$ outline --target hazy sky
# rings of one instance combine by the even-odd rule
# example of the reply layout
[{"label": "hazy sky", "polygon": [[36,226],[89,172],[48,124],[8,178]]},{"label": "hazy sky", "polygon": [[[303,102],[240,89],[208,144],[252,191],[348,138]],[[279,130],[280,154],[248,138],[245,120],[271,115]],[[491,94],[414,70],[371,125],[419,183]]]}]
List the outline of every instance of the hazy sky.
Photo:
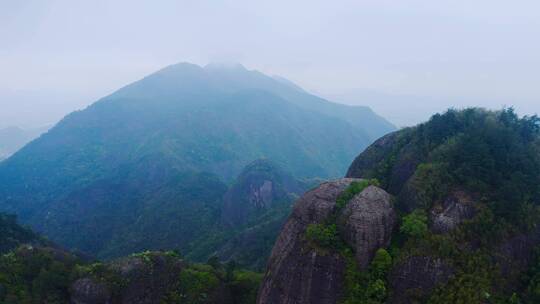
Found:
[{"label": "hazy sky", "polygon": [[182,61],[204,64],[211,62],[239,62],[252,69],[289,78],[311,91],[347,102],[368,105],[400,126],[427,118],[430,112],[453,106],[477,105],[498,108],[504,105],[514,105],[522,114],[532,114],[540,111],[540,1],[455,0],[333,1],[255,1],[175,1],[97,0],[87,1],[65,0],[0,0],[0,128],[6,125],[35,126],[52,123],[68,112],[82,107],[122,86],[166,65]]}]

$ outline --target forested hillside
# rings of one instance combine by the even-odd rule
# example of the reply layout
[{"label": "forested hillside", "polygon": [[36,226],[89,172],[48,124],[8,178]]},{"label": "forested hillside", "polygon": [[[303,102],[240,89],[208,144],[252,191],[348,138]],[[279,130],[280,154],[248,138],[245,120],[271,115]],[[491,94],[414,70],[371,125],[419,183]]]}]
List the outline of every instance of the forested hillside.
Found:
[{"label": "forested hillside", "polygon": [[2,251],[0,257],[0,302],[7,304],[40,303],[62,304],[73,303],[95,304],[108,303],[180,303],[245,304],[254,303],[260,278],[259,274],[239,269],[234,262],[223,264],[216,258],[209,259],[206,264],[194,264],[187,261],[174,251],[137,253],[106,263],[88,259],[53,246],[29,229],[20,226],[13,215],[0,214],[0,242]]},{"label": "forested hillside", "polygon": [[258,159],[265,158],[281,167],[294,178],[300,180],[335,177],[343,174],[356,153],[377,137],[393,130],[392,126],[365,107],[355,107],[336,104],[309,94],[290,82],[245,69],[241,66],[228,67],[214,66],[201,67],[189,64],[178,64],[163,69],[100,100],[84,110],[71,113],[48,132],[0,164],[0,209],[19,215],[20,219],[59,244],[101,257],[115,257],[147,249],[178,249],[188,255],[204,259],[226,239],[219,226],[224,196],[245,166]]},{"label": "forested hillside", "polygon": [[[433,116],[429,122],[391,134],[379,140],[354,161],[347,176],[377,178],[385,189],[396,196],[396,208],[402,212],[401,224],[388,249],[394,261],[393,266],[388,270],[387,293],[394,303],[404,303],[416,299],[431,303],[535,303],[539,300],[538,285],[538,251],[540,244],[540,120],[537,116],[519,118],[511,108],[495,112],[472,108],[461,111],[452,110]],[[403,282],[407,271],[419,271],[422,264],[426,268],[418,273],[418,282],[411,276],[409,282]],[[415,294],[407,294],[406,289],[418,289]]]}]

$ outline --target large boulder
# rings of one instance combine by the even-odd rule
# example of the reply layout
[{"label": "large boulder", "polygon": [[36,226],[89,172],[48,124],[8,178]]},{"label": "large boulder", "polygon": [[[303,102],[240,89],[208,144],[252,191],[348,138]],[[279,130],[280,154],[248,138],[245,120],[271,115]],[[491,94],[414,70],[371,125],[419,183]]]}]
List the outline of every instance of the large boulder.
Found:
[{"label": "large boulder", "polygon": [[374,252],[379,248],[388,244],[395,221],[394,213],[390,199],[390,195],[376,187],[369,187],[351,199],[343,210],[336,209],[336,201],[340,194],[356,179],[345,178],[325,183],[308,192],[298,200],[275,245],[268,263],[267,271],[260,288],[257,303],[262,304],[301,303],[320,304],[333,304],[338,302],[343,295],[344,279],[346,260],[335,248],[315,248],[306,238],[306,230],[309,224],[322,224],[335,216],[340,232],[356,254],[361,266],[365,266],[371,259]]},{"label": "large boulder", "polygon": [[388,247],[396,220],[396,215],[392,207],[390,195],[380,188],[373,186],[369,186],[350,201],[342,212],[339,220],[342,234],[346,241],[354,250],[357,262],[361,269],[366,269],[378,248]]},{"label": "large boulder", "polygon": [[345,259],[335,252],[322,254],[308,246],[305,237],[305,230],[309,224],[321,223],[333,212],[338,195],[355,179],[341,179],[336,181],[324,183],[315,189],[308,192],[296,202],[294,209],[277,240],[268,263],[266,274],[259,291],[257,303],[261,304],[298,303],[329,304],[336,303],[336,299],[340,297],[343,284],[343,274],[345,270]]}]

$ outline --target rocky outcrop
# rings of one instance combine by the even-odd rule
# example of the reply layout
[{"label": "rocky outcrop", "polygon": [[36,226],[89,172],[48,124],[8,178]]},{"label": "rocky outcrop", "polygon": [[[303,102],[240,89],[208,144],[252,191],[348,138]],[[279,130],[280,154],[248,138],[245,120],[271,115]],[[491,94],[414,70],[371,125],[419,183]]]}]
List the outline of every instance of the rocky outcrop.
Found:
[{"label": "rocky outcrop", "polygon": [[394,304],[404,304],[415,303],[427,295],[436,287],[447,282],[454,273],[452,266],[440,259],[426,256],[412,256],[395,266],[390,275],[389,279],[390,289],[393,291],[387,303]]},{"label": "rocky outcrop", "polygon": [[[181,260],[164,254],[156,253],[146,253],[121,259],[105,266],[109,274],[106,285],[99,277],[90,276],[82,278],[74,282],[70,288],[71,296],[71,302],[75,304],[106,304],[110,303],[127,304],[159,304],[166,295],[178,288],[178,278],[185,265]],[[119,284],[110,285],[115,281]]]},{"label": "rocky outcrop", "polygon": [[525,271],[535,262],[535,250],[540,244],[540,226],[527,233],[521,233],[502,241],[496,248],[494,252],[494,263],[500,272],[503,284],[497,288],[502,288],[506,290],[515,290],[520,287],[520,283],[522,283],[523,273]]},{"label": "rocky outcrop", "polygon": [[323,222],[333,211],[337,197],[354,179],[342,179],[337,181],[324,183],[317,188],[308,192],[301,198],[297,202],[292,213],[277,240],[268,263],[267,272],[260,289],[257,303],[262,304],[309,303],[332,304],[339,297],[343,283],[343,274],[345,270],[345,261],[338,253],[324,254],[319,254],[316,250],[310,249],[307,245],[304,235],[306,228],[310,224]]},{"label": "rocky outcrop", "polygon": [[342,211],[336,210],[336,199],[355,179],[346,178],[325,183],[307,193],[296,202],[293,212],[286,223],[274,247],[268,263],[267,271],[259,292],[257,304],[308,303],[313,304],[334,304],[343,296],[344,275],[346,263],[345,258],[338,252],[332,248],[318,249],[312,247],[306,239],[305,232],[308,224],[320,224],[324,222],[331,216],[337,216],[339,229],[355,252],[359,252],[358,259],[364,264],[369,261],[374,251],[388,243],[390,234],[394,224],[394,217],[389,195],[381,189],[374,187],[369,187],[352,199]]},{"label": "rocky outcrop", "polygon": [[161,255],[132,257],[118,261],[112,265],[112,269],[118,272],[128,283],[121,291],[121,295],[122,303],[159,303],[164,296],[175,288],[178,281],[178,277],[184,266],[181,261]]},{"label": "rocky outcrop", "polygon": [[346,241],[354,250],[358,265],[363,269],[367,268],[377,249],[388,246],[396,219],[395,213],[392,207],[390,195],[383,190],[377,187],[369,186],[349,202],[341,214],[340,219],[342,234]]},{"label": "rocky outcrop", "polygon": [[236,227],[246,224],[247,221],[274,207],[279,204],[291,204],[295,196],[301,193],[305,190],[305,186],[268,159],[259,159],[246,166],[233,185],[223,197],[222,217],[222,221],[225,225]]},{"label": "rocky outcrop", "polygon": [[431,211],[431,230],[435,233],[447,233],[452,230],[461,223],[466,220],[471,219],[476,215],[477,211],[475,207],[473,198],[463,191],[454,191],[440,204],[433,207]]},{"label": "rocky outcrop", "polygon": [[74,282],[71,287],[70,291],[72,304],[112,304],[112,295],[110,290],[107,285],[92,278],[83,278]]}]

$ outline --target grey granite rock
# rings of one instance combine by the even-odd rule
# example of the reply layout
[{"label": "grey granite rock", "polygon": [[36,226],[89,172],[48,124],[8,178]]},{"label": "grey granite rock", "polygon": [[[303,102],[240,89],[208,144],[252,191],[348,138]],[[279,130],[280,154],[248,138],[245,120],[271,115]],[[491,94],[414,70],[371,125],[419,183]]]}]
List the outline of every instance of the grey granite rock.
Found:
[{"label": "grey granite rock", "polygon": [[378,249],[389,245],[393,229],[396,222],[396,216],[391,201],[390,195],[380,188],[373,186],[369,186],[365,190],[358,194],[350,201],[342,212],[339,220],[341,232],[347,242],[354,250],[357,262],[361,269],[366,269],[375,253]]}]

